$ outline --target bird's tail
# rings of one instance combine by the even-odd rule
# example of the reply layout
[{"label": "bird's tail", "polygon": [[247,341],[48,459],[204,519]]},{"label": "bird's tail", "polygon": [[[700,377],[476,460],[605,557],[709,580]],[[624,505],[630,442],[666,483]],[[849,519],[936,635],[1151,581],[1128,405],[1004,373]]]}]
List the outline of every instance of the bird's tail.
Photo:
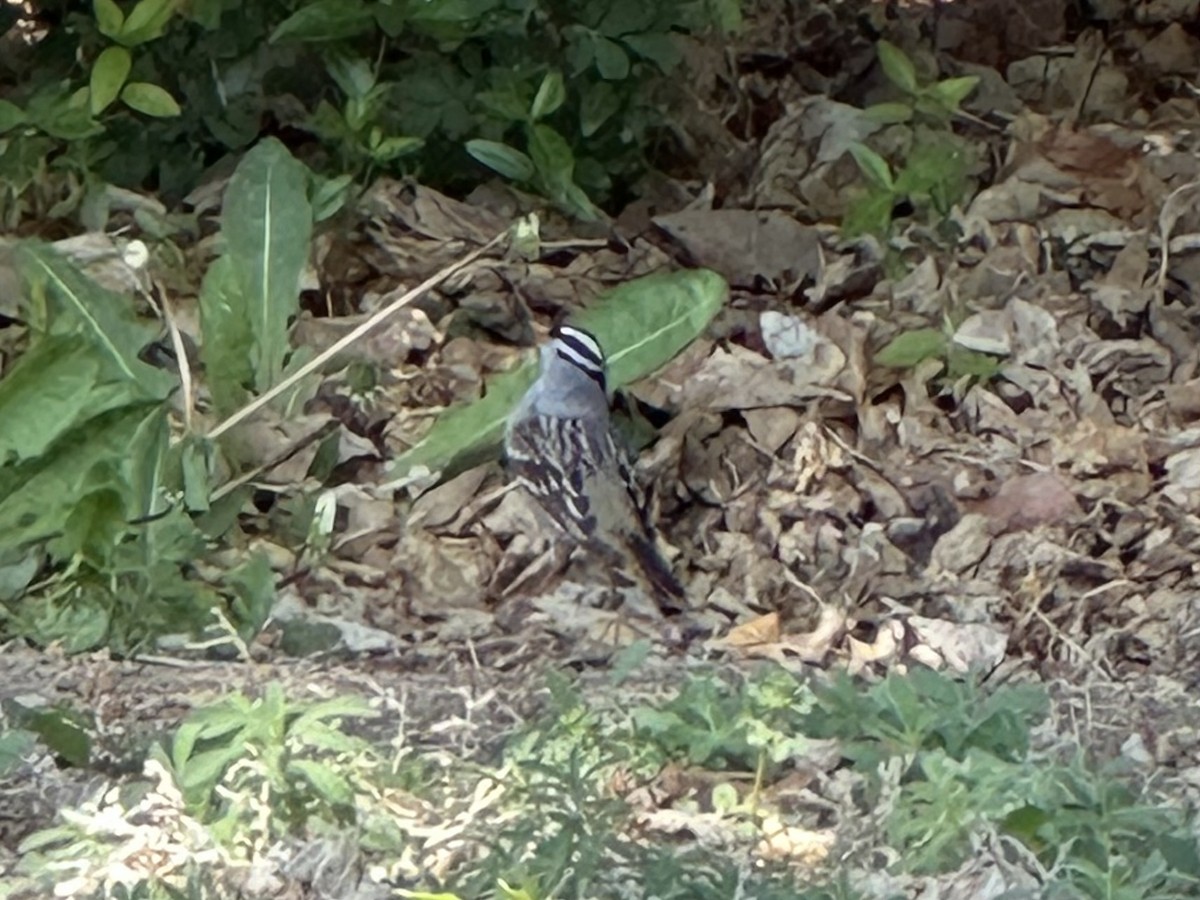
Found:
[{"label": "bird's tail", "polygon": [[651,595],[665,611],[680,612],[687,608],[685,590],[655,545],[652,538],[639,535],[631,535],[627,541],[632,556],[649,588]]}]

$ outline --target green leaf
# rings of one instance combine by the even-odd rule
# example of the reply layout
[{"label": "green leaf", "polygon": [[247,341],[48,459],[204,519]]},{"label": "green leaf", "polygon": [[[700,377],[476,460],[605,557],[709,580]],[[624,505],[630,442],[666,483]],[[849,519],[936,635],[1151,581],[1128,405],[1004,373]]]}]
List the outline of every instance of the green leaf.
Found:
[{"label": "green leaf", "polygon": [[895,204],[895,194],[890,191],[875,189],[855,199],[847,209],[842,224],[842,232],[845,237],[850,238],[865,234],[872,234],[884,240],[890,230],[892,219],[892,210]]},{"label": "green leaf", "polygon": [[848,149],[863,173],[871,184],[886,191],[892,191],[894,187],[894,181],[889,164],[877,153],[862,143],[854,142],[849,145]]},{"label": "green leaf", "polygon": [[89,101],[92,114],[97,115],[109,106],[117,97],[128,76],[132,63],[129,51],[122,46],[110,46],[99,55],[93,65],[90,76],[90,88]]},{"label": "green leaf", "polygon": [[314,222],[320,222],[332,216],[342,209],[350,199],[354,178],[352,174],[347,173],[330,178],[318,175],[313,176],[311,195]]},{"label": "green leaf", "polygon": [[501,88],[480,92],[476,97],[477,102],[487,111],[504,122],[522,122],[527,120],[527,109],[530,104],[527,93],[522,91],[520,86],[512,83]]},{"label": "green leaf", "polygon": [[871,121],[883,124],[896,124],[909,121],[913,118],[914,110],[911,103],[895,102],[886,102],[869,106],[863,110],[864,116]]},{"label": "green leaf", "polygon": [[518,400],[532,384],[536,376],[536,364],[528,360],[518,368],[489,380],[484,396],[468,404],[453,407],[441,415],[423,438],[397,458],[388,470],[388,477],[393,479],[403,478],[423,468],[432,473],[462,470],[497,457],[507,417]]},{"label": "green leaf", "polygon": [[130,82],[125,86],[120,95],[123,102],[132,109],[154,118],[166,118],[180,116],[181,109],[171,94],[160,86],[144,82]]},{"label": "green leaf", "polygon": [[91,748],[90,739],[77,714],[61,708],[52,708],[32,712],[22,717],[22,725],[38,735],[50,750],[72,767],[82,767],[88,764]]},{"label": "green leaf", "polygon": [[308,171],[274,137],[261,142],[240,161],[226,190],[221,223],[235,283],[246,303],[253,342],[254,385],[261,391],[275,383],[282,372],[288,349],[288,319],[296,313],[300,279],[307,263],[312,226],[312,211],[307,196]]},{"label": "green leaf", "polygon": [[874,355],[875,362],[884,366],[896,368],[911,368],[928,358],[941,357],[946,353],[948,345],[946,336],[943,331],[935,328],[924,328],[901,333],[894,338]]},{"label": "green leaf", "polygon": [[125,21],[124,14],[118,5],[112,0],[93,0],[93,11],[97,24],[98,30],[105,36],[115,40],[120,33]]},{"label": "green leaf", "polygon": [[305,780],[325,802],[337,806],[350,806],[354,800],[354,791],[349,781],[339,774],[328,764],[314,760],[302,759],[293,759],[288,766],[288,774]]},{"label": "green leaf", "polygon": [[530,120],[535,122],[557,111],[566,100],[566,92],[562,74],[555,70],[545,75],[531,106],[530,113]]},{"label": "green leaf", "polygon": [[557,131],[546,125],[539,124],[528,128],[530,154],[535,170],[552,198],[560,201],[565,198],[567,187],[573,183],[574,157],[569,144]]},{"label": "green leaf", "polygon": [[370,146],[370,158],[377,163],[386,163],[405,155],[413,153],[424,145],[424,141],[420,138],[407,136],[385,137]]},{"label": "green leaf", "polygon": [[203,724],[192,721],[185,721],[176,731],[171,741],[169,761],[177,776],[184,767],[190,758],[203,729]]},{"label": "green leaf", "polygon": [[94,283],[47,246],[29,242],[18,247],[16,261],[26,281],[29,295],[47,302],[48,331],[53,334],[81,333],[100,352],[102,377],[111,380],[126,380],[134,383],[141,389],[141,396],[155,399],[164,398],[174,385],[173,380],[165,373],[142,362],[137,356],[153,335],[149,327],[135,317],[130,302]]},{"label": "green leaf", "polygon": [[161,415],[148,415],[139,422],[132,433],[130,445],[122,464],[122,484],[127,506],[131,513],[131,517],[139,519],[158,516],[169,506],[166,498],[168,457],[170,445],[170,428],[165,409]]},{"label": "green leaf", "polygon": [[376,718],[381,714],[362,698],[348,695],[314,703],[304,709],[291,725],[291,732],[302,737],[307,728],[326,719],[359,718]]},{"label": "green leaf", "polygon": [[20,107],[9,101],[0,99],[0,135],[26,122],[27,118],[25,113]]},{"label": "green leaf", "polygon": [[325,52],[326,70],[349,100],[366,98],[376,86],[377,78],[372,65],[365,59],[342,48],[333,48]]},{"label": "green leaf", "polygon": [[532,160],[524,153],[503,143],[482,139],[474,139],[467,142],[465,146],[468,153],[478,161],[510,180],[523,183],[531,181],[536,173]]},{"label": "green leaf", "polygon": [[0,735],[0,779],[10,778],[24,763],[34,749],[36,742],[36,736],[30,731],[8,727]]},{"label": "green leaf", "polygon": [[580,134],[587,139],[592,136],[620,109],[621,103],[616,91],[610,83],[602,81],[588,86],[584,94],[580,111]]},{"label": "green leaf", "polygon": [[623,80],[629,75],[630,63],[628,56],[623,48],[615,42],[607,38],[596,35],[593,39],[596,67],[601,76],[607,80]]},{"label": "green leaf", "polygon": [[124,23],[115,39],[127,47],[137,46],[157,38],[161,35],[181,0],[139,0]]},{"label": "green leaf", "polygon": [[961,103],[975,88],[980,80],[978,76],[964,76],[944,80],[934,85],[927,92],[934,97],[950,111],[957,111]]},{"label": "green leaf", "polygon": [[239,286],[231,258],[227,255],[216,260],[205,273],[199,296],[202,335],[201,358],[205,365],[207,381],[216,408],[223,416],[233,412],[247,400],[254,381],[252,358],[254,340],[248,299]]},{"label": "green leaf", "polygon": [[[614,388],[645,376],[660,367],[697,337],[726,301],[729,287],[719,275],[706,269],[650,275],[622,285],[603,295],[593,306],[575,318],[581,326],[593,331],[608,356],[609,385]],[[460,469],[496,456],[509,413],[536,377],[536,363],[531,359],[516,369],[489,381],[484,397],[467,405],[455,407],[442,414],[424,438],[395,460],[388,473],[391,478],[403,478],[421,466],[435,472]]]},{"label": "green leaf", "polygon": [[93,400],[91,394],[99,374],[100,363],[85,340],[79,335],[46,337],[21,356],[0,381],[0,422],[20,423],[20,427],[0,429],[0,464],[8,463],[11,455],[19,462],[39,456],[61,435],[70,429],[85,411],[90,413]]},{"label": "green leaf", "polygon": [[958,378],[964,376],[970,376],[983,379],[989,379],[997,375],[1004,368],[1004,361],[996,357],[981,352],[959,347],[955,345],[951,345],[948,351],[947,375],[951,378]]},{"label": "green leaf", "polygon": [[310,42],[343,40],[367,33],[374,27],[375,22],[370,8],[360,0],[317,0],[317,2],[303,6],[277,26],[271,34],[269,41],[273,43],[285,40],[294,40]]},{"label": "green leaf", "polygon": [[654,63],[664,74],[668,74],[677,67],[682,60],[682,53],[675,38],[670,33],[648,33],[644,34],[630,34],[622,37],[621,42],[634,51],[637,55]]},{"label": "green leaf", "polygon": [[[165,417],[165,409],[161,404],[144,402],[112,410],[83,423],[58,440],[41,456],[13,466],[0,468],[0,531],[7,545],[17,547],[49,537],[63,528],[72,511],[95,483],[92,472],[108,469],[129,480],[131,476],[129,461],[131,443],[148,417]],[[128,512],[131,517],[137,513],[131,507]]]},{"label": "green leaf", "polygon": [[700,335],[728,299],[728,286],[721,276],[709,270],[698,269],[669,273],[656,273],[620,285],[604,294],[591,306],[574,318],[577,323],[592,332],[606,351],[609,385],[615,388],[647,376],[664,365]]},{"label": "green leaf", "polygon": [[265,552],[256,552],[226,575],[225,582],[227,588],[233,595],[231,606],[234,621],[243,640],[250,641],[256,636],[265,623],[276,599],[274,575]]},{"label": "green leaf", "polygon": [[915,67],[909,58],[900,48],[886,40],[881,39],[877,44],[877,54],[886,76],[892,83],[903,91],[910,94],[915,93],[917,89],[917,80]]}]

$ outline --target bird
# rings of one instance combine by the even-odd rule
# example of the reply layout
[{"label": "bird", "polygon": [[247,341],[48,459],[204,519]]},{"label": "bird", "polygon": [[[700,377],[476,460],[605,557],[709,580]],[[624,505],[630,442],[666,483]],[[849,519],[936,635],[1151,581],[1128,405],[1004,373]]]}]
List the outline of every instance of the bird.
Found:
[{"label": "bird", "polygon": [[642,587],[665,613],[685,609],[685,590],[659,551],[644,498],[633,475],[632,460],[614,429],[610,414],[606,357],[598,340],[589,331],[569,323],[555,326],[540,349],[538,375],[507,419],[504,444],[507,469],[570,541],[612,566],[613,575]]}]

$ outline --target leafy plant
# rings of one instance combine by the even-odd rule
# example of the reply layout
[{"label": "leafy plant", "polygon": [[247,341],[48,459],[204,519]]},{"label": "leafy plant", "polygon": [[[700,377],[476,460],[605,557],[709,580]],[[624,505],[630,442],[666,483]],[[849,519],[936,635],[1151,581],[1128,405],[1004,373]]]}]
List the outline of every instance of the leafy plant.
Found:
[{"label": "leafy plant", "polygon": [[913,368],[928,359],[941,359],[944,363],[944,378],[952,383],[964,377],[985,381],[999,374],[1003,364],[1000,358],[961,346],[953,340],[953,334],[947,329],[921,328],[903,332],[897,335],[875,354],[874,361],[883,366],[906,369]]},{"label": "leafy plant", "polygon": [[796,733],[796,727],[813,702],[812,694],[792,676],[781,669],[773,669],[747,681],[736,689],[712,677],[690,679],[674,699],[659,708],[639,707],[631,713],[638,729],[671,756],[683,756],[690,764],[755,771],[765,762],[779,763],[802,752],[808,745],[807,738]]},{"label": "leafy plant", "polygon": [[929,669],[917,668],[905,674],[890,673],[883,681],[864,690],[845,675],[816,691],[815,707],[804,717],[804,732],[814,737],[843,739],[843,754],[865,772],[874,772],[881,762],[898,755],[910,755],[926,749],[942,749],[953,759],[961,760],[971,748],[982,749],[1002,759],[1019,759],[1028,749],[1029,721],[1044,714],[1046,699],[1041,691],[1031,687],[1013,687],[986,694],[969,682],[959,682]]},{"label": "leafy plant", "polygon": [[192,714],[176,732],[168,751],[156,750],[154,755],[172,774],[191,813],[210,824],[218,840],[245,840],[245,832],[261,813],[269,813],[269,837],[276,837],[300,827],[314,815],[334,823],[354,818],[356,788],[352,771],[373,764],[376,756],[368,743],[341,730],[341,721],[348,718],[372,718],[377,714],[364,702],[350,696],[306,704],[288,702],[280,686],[273,682],[257,700],[235,693],[215,705]]},{"label": "leafy plant", "polygon": [[738,0],[672,0],[655,4],[558,0],[403,3],[386,0],[265,0],[259,3],[95,0],[88,17],[67,0],[39,2],[38,42],[0,71],[0,169],[7,198],[1,210],[9,227],[31,212],[76,215],[106,182],[132,188],[155,184],[168,200],[186,195],[210,163],[253,144],[266,133],[312,134],[320,144],[305,156],[323,176],[367,178],[379,171],[403,174],[419,169],[429,185],[472,186],[483,174],[473,157],[579,216],[593,216],[596,204],[626,187],[646,169],[648,136],[670,124],[661,102],[681,57],[676,35],[738,25]]},{"label": "leafy plant", "polygon": [[[153,334],[127,299],[103,289],[44,246],[30,242],[16,251],[26,288],[22,312],[30,331],[29,347],[0,382],[0,412],[23,425],[0,436],[0,568],[5,575],[0,615],[5,631],[79,650],[104,644],[126,653],[167,632],[194,630],[213,623],[213,610],[230,619],[244,642],[264,624],[274,596],[273,575],[264,557],[256,554],[224,573],[216,586],[200,578],[194,566],[208,551],[208,540],[233,522],[197,521],[190,514],[208,512],[218,451],[235,470],[254,461],[241,458],[237,442],[214,443],[194,434],[169,442],[167,398],[176,380],[142,361],[141,351]],[[227,252],[207,272],[200,298],[208,385],[218,409],[227,411],[275,384],[293,361],[287,337],[307,256],[313,218],[308,171],[277,142],[268,139],[245,156],[232,177],[221,226]]]},{"label": "leafy plant", "polygon": [[861,143],[851,144],[850,152],[866,180],[866,193],[849,208],[843,222],[843,231],[850,236],[867,233],[885,237],[890,233],[894,211],[901,204],[910,203],[918,214],[929,214],[941,220],[965,197],[969,187],[968,175],[977,155],[972,144],[951,131],[951,121],[959,113],[959,106],[979,82],[976,76],[957,77],[927,84],[920,83],[913,62],[896,46],[882,39],[877,45],[877,53],[886,78],[901,92],[901,99],[872,105],[864,111],[868,118],[896,127],[891,133],[899,147],[900,163],[894,167],[879,152]]}]

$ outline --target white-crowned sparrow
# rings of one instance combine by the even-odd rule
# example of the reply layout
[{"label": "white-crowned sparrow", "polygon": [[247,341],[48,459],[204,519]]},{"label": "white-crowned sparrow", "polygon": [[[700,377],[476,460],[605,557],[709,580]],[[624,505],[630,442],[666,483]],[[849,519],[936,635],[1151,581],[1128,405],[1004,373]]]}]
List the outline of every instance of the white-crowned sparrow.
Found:
[{"label": "white-crowned sparrow", "polygon": [[540,351],[540,374],[509,417],[505,438],[507,464],[517,480],[529,490],[539,505],[571,540],[613,567],[614,578],[642,586],[663,609],[681,609],[684,591],[658,550],[643,498],[633,477],[630,460],[611,425],[604,353],[595,337],[579,327],[564,325],[555,328]]}]

